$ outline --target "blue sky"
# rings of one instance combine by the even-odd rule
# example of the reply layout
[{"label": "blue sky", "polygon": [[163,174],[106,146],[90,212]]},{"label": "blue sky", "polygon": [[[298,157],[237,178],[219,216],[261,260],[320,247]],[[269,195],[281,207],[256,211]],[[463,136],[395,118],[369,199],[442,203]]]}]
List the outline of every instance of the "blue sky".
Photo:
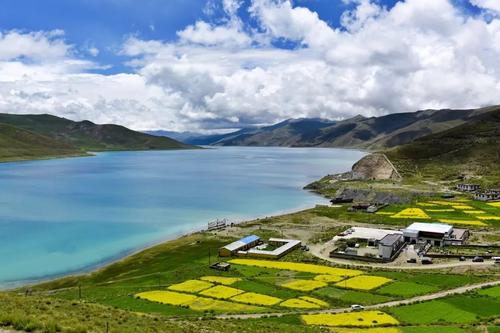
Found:
[{"label": "blue sky", "polygon": [[500,103],[500,0],[146,0],[3,0],[0,12],[0,112],[21,113],[49,113],[77,120],[87,119],[100,123],[116,123],[142,130],[156,129],[213,132],[274,123],[288,118],[311,117],[341,119],[360,114],[372,116],[431,108],[470,108]]},{"label": "blue sky", "polygon": [[[129,72],[130,68],[122,64],[127,59],[117,54],[124,40],[131,35],[146,39],[173,40],[177,39],[176,33],[199,19],[216,22],[225,16],[220,5],[214,13],[207,13],[207,0],[69,0],[3,0],[0,15],[0,30],[10,30],[14,29],[30,31],[61,29],[65,31],[65,38],[68,43],[76,45],[81,51],[80,57],[90,57],[84,50],[90,47],[96,47],[100,51],[97,59],[100,63],[113,66],[112,68],[95,71],[102,73],[116,73],[125,71]],[[346,4],[339,0],[295,0],[294,5],[306,7],[317,13],[321,19],[333,26],[338,27],[341,14],[347,9],[352,8],[354,4]],[[252,21],[245,9],[251,4],[247,0],[238,12],[246,23],[252,24]],[[392,7],[398,0],[384,0],[379,2],[382,6]],[[288,44],[276,40],[274,44],[283,47],[296,47],[295,43]]]}]

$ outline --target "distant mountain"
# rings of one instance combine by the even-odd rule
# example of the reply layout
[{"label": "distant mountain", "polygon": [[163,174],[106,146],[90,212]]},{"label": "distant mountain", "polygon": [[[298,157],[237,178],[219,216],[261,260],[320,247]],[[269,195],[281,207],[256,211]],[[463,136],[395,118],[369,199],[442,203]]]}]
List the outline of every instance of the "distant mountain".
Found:
[{"label": "distant mountain", "polygon": [[407,144],[389,150],[385,153],[403,175],[418,175],[423,177],[447,179],[455,178],[459,175],[467,176],[482,176],[483,180],[489,179],[494,186],[500,186],[500,107],[491,107],[488,112],[476,115],[463,124],[441,132],[421,137]]},{"label": "distant mountain", "polygon": [[28,131],[8,125],[0,123],[0,161],[23,160],[57,157],[68,156],[85,155],[85,152],[68,144],[55,140],[51,138]]},{"label": "distant mountain", "polygon": [[146,150],[179,149],[194,148],[193,146],[182,143],[167,137],[160,137],[134,131],[122,126],[109,124],[103,125],[98,125],[88,121],[75,122],[67,119],[45,114],[46,115],[24,115],[0,114],[0,123],[6,124],[47,137],[77,148],[90,151],[119,150]]},{"label": "distant mountain", "polygon": [[[431,134],[440,132],[460,125],[477,116],[495,109],[495,107],[466,110],[429,110],[407,113],[400,113],[368,118],[360,116],[340,121],[333,121],[321,119],[292,119],[270,126],[253,129],[245,129],[232,133],[214,137],[203,137],[203,144],[230,146],[277,146],[300,147],[330,147],[359,148],[375,150],[389,147],[393,147],[410,142],[415,139]],[[197,143],[196,138],[191,137],[185,141],[191,143]]]}]

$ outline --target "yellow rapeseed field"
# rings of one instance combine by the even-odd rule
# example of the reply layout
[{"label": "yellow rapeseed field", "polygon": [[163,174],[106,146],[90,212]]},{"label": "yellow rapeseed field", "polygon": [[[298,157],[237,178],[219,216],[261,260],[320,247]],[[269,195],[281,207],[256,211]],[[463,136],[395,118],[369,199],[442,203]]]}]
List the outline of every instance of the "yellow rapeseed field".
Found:
[{"label": "yellow rapeseed field", "polygon": [[[480,221],[474,220],[464,220],[446,219],[440,219],[439,221],[443,223],[457,224],[472,225],[478,226],[482,226],[486,225],[486,224]],[[477,217],[475,218],[481,218],[479,217],[475,216]]]},{"label": "yellow rapeseed field", "polygon": [[381,215],[392,215],[395,213],[391,212],[377,211],[379,212],[377,212],[374,214]]},{"label": "yellow rapeseed field", "polygon": [[456,202],[444,201],[431,201],[429,202],[434,203],[440,205],[447,205],[452,206],[457,204]]},{"label": "yellow rapeseed field", "polygon": [[425,213],[422,209],[418,208],[407,208],[389,217],[394,218],[415,219],[430,219],[431,217]]},{"label": "yellow rapeseed field", "polygon": [[487,213],[485,211],[477,210],[464,210],[463,212],[467,214],[475,215],[479,214],[483,214]]},{"label": "yellow rapeseed field", "polygon": [[205,281],[195,280],[187,280],[187,281],[169,286],[168,289],[176,291],[180,291],[187,292],[196,293],[209,288],[213,286],[213,284]]},{"label": "yellow rapeseed field", "polygon": [[426,209],[427,212],[453,212],[456,210],[452,209]]},{"label": "yellow rapeseed field", "polygon": [[219,284],[227,285],[231,285],[237,282],[242,280],[239,278],[230,277],[214,276],[204,276],[199,279],[201,280]]},{"label": "yellow rapeseed field", "polygon": [[500,220],[500,216],[477,216],[475,217],[481,220]]},{"label": "yellow rapeseed field", "polygon": [[500,202],[491,202],[493,203],[488,203],[488,205],[498,208],[500,208]]},{"label": "yellow rapeseed field", "polygon": [[233,259],[228,262],[235,264],[252,266],[294,271],[305,272],[320,274],[324,274],[342,276],[354,276],[362,274],[363,272],[358,270],[338,268],[326,266],[311,264],[300,263],[290,262],[272,261],[268,260],[246,259]]},{"label": "yellow rapeseed field", "polygon": [[239,302],[247,304],[261,305],[268,306],[274,305],[283,301],[283,300],[279,298],[261,294],[249,292],[232,297],[231,301]]},{"label": "yellow rapeseed field", "polygon": [[322,300],[307,296],[300,296],[299,298],[306,301],[316,304],[322,307],[327,307],[330,305],[326,302],[322,301]]},{"label": "yellow rapeseed field", "polygon": [[432,203],[419,202],[418,204],[417,202],[417,205],[425,207],[434,207],[438,206],[438,204]]},{"label": "yellow rapeseed field", "polygon": [[336,328],[331,331],[334,333],[399,333],[403,332],[399,329],[394,327],[385,327],[383,328],[366,328],[362,329],[348,328]]},{"label": "yellow rapeseed field", "polygon": [[328,283],[334,283],[342,280],[343,279],[341,276],[331,275],[318,275],[314,277],[314,280],[320,281]]},{"label": "yellow rapeseed field", "polygon": [[335,327],[367,327],[387,325],[396,325],[400,323],[393,317],[383,312],[377,311],[363,311],[361,312],[356,312],[333,314],[320,314],[302,315],[301,317],[304,322],[308,325],[328,326]]},{"label": "yellow rapeseed field", "polygon": [[475,208],[468,205],[456,205],[451,207],[455,208],[453,209],[466,210],[470,210]]},{"label": "yellow rapeseed field", "polygon": [[374,276],[363,275],[357,276],[334,284],[339,287],[346,288],[361,290],[372,290],[392,281],[392,280],[384,277]]},{"label": "yellow rapeseed field", "polygon": [[260,307],[249,305],[244,304],[240,304],[232,302],[217,300],[203,297],[199,297],[193,301],[188,304],[189,308],[196,311],[203,311],[212,310],[222,312],[255,312],[262,311],[265,309]]},{"label": "yellow rapeseed field", "polygon": [[154,302],[171,305],[184,305],[188,304],[198,298],[197,296],[167,291],[149,291],[147,292],[143,292],[135,295],[136,297]]},{"label": "yellow rapeseed field", "polygon": [[242,293],[245,291],[238,289],[222,285],[218,285],[211,288],[203,290],[200,294],[201,295],[207,296],[220,299],[227,299]]},{"label": "yellow rapeseed field", "polygon": [[320,308],[320,306],[316,304],[300,299],[296,298],[292,298],[280,303],[280,306],[284,307],[293,308],[312,309],[316,309]]},{"label": "yellow rapeseed field", "polygon": [[326,287],[328,284],[325,282],[314,280],[297,279],[283,284],[280,286],[287,288],[300,291],[310,291],[321,288]]}]

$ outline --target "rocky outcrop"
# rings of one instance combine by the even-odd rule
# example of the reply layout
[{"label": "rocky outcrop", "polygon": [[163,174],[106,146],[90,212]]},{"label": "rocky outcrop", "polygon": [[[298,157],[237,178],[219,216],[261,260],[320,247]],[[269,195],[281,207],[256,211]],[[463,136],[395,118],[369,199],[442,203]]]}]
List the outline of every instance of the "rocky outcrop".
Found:
[{"label": "rocky outcrop", "polygon": [[356,180],[401,180],[402,178],[394,166],[384,154],[378,153],[374,153],[364,157],[353,165],[352,170],[349,174],[351,179]]}]

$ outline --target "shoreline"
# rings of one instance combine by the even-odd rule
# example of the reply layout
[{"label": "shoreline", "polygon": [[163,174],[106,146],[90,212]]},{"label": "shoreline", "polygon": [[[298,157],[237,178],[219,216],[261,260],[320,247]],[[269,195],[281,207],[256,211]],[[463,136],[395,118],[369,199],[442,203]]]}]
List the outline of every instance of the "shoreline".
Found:
[{"label": "shoreline", "polygon": [[[109,266],[127,259],[137,254],[155,247],[181,238],[190,236],[205,232],[208,232],[206,226],[203,227],[199,226],[188,231],[176,233],[166,237],[158,241],[154,241],[136,248],[124,251],[99,262],[74,270],[63,273],[58,273],[31,279],[9,282],[0,285],[0,292],[5,292],[14,291],[25,288],[29,288],[38,284],[49,283],[61,279],[88,275],[99,271]],[[277,217],[296,213],[313,208],[307,204],[299,207],[273,212],[264,216],[251,216],[238,221],[236,220],[231,223],[240,225],[253,222],[260,219],[264,219],[270,217]],[[328,200],[319,194],[313,191],[305,190],[319,199]],[[317,202],[315,206],[325,203]]]}]

